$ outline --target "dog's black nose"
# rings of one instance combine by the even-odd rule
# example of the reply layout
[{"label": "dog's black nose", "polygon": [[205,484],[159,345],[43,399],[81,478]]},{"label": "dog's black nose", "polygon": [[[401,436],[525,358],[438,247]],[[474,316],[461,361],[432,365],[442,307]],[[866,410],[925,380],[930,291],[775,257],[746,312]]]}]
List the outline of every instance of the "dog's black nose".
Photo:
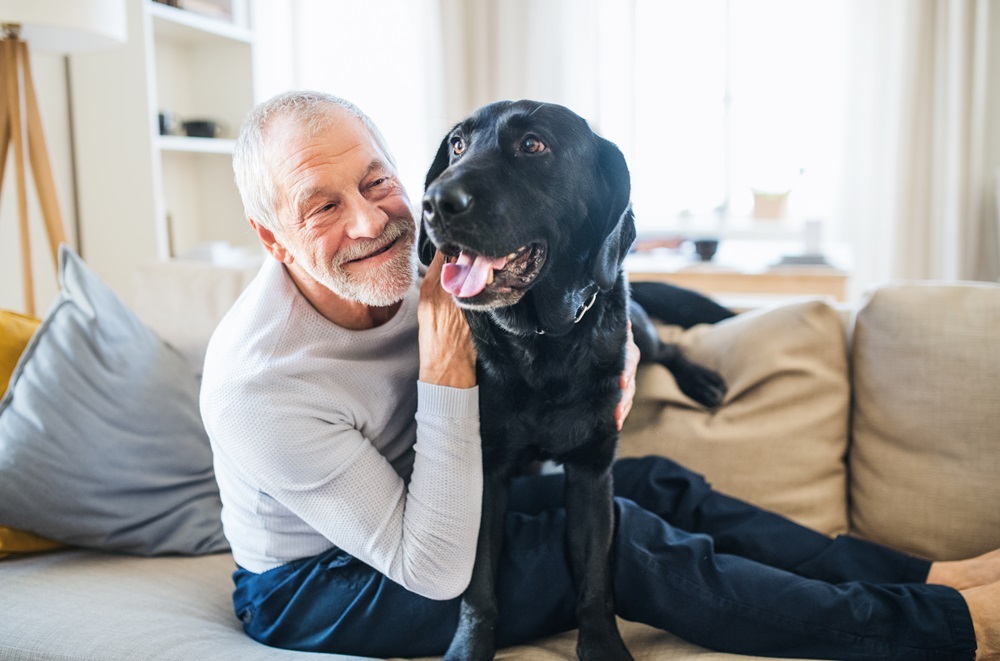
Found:
[{"label": "dog's black nose", "polygon": [[473,206],[473,197],[463,186],[451,184],[453,185],[435,186],[428,190],[424,198],[422,207],[425,219],[431,220],[438,213],[443,220],[460,215],[468,211]]}]

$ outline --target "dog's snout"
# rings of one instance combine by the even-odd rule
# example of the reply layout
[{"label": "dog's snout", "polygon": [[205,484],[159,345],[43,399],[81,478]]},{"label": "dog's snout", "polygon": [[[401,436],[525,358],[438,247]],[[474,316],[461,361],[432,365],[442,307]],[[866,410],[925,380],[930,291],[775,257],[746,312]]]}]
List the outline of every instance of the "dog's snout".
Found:
[{"label": "dog's snout", "polygon": [[438,185],[428,191],[424,198],[422,207],[425,219],[431,220],[437,214],[443,219],[458,216],[468,211],[473,206],[473,197],[462,185]]},{"label": "dog's snout", "polygon": [[433,218],[434,214],[434,206],[428,197],[425,197],[422,204],[422,209],[423,217],[429,220]]}]

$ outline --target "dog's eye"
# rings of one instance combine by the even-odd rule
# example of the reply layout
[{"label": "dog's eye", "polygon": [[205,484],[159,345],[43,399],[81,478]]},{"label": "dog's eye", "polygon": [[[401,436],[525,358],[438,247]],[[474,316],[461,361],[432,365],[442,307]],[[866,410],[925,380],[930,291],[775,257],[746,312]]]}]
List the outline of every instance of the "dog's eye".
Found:
[{"label": "dog's eye", "polygon": [[545,150],[546,146],[540,139],[533,135],[529,135],[523,139],[520,148],[523,151],[530,154],[536,154]]},{"label": "dog's eye", "polygon": [[461,155],[464,151],[466,146],[464,140],[460,137],[456,136],[451,139],[451,145],[453,154],[457,155]]}]

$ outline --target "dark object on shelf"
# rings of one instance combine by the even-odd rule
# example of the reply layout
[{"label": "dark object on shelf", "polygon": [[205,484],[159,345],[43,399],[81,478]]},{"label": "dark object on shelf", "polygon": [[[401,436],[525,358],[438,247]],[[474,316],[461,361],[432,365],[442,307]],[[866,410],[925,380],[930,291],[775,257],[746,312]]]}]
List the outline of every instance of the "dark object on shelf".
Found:
[{"label": "dark object on shelf", "polygon": [[718,248],[719,241],[715,239],[701,239],[693,241],[693,242],[696,253],[702,261],[711,261],[716,253]]},{"label": "dark object on shelf", "polygon": [[220,128],[217,122],[210,120],[193,120],[183,122],[184,133],[189,137],[210,138],[219,137]]},{"label": "dark object on shelf", "polygon": [[180,116],[176,113],[168,111],[158,113],[159,131],[160,135],[177,135],[180,131],[182,124]]}]

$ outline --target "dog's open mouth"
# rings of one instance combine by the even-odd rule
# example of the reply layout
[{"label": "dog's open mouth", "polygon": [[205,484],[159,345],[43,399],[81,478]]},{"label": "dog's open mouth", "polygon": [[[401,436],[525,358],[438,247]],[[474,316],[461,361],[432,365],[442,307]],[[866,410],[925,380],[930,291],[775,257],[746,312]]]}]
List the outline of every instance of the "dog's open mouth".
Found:
[{"label": "dog's open mouth", "polygon": [[546,258],[546,246],[540,243],[530,243],[502,257],[495,258],[482,255],[470,250],[453,247],[446,247],[441,250],[446,256],[446,262],[442,268],[441,279],[442,288],[454,296],[460,298],[471,298],[477,296],[487,290],[498,293],[525,288],[536,278]]}]

